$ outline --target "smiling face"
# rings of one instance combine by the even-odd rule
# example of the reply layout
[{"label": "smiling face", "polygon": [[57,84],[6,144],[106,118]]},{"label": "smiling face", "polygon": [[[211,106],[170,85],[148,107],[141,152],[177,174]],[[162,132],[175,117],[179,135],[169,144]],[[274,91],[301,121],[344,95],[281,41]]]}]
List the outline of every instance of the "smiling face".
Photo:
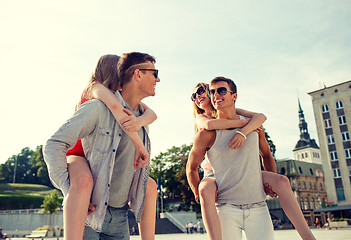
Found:
[{"label": "smiling face", "polygon": [[145,70],[137,70],[139,71],[139,75],[141,79],[140,81],[141,85],[140,87],[146,96],[153,96],[155,95],[155,91],[156,83],[161,81],[159,80],[161,79],[155,77],[155,68],[154,63],[153,63],[149,61],[144,64],[142,68],[143,69]]},{"label": "smiling face", "polygon": [[[215,90],[213,94],[211,96],[212,105],[218,110],[224,109],[229,107],[229,108],[234,106],[234,102],[236,99],[238,94],[230,92],[230,89],[228,83],[223,81],[219,81],[210,85],[210,92],[212,89]],[[220,93],[218,93],[218,89],[222,89],[224,88],[228,89],[227,90],[225,94],[222,94],[226,91],[220,91]]]},{"label": "smiling face", "polygon": [[197,87],[196,87],[193,92],[193,96],[195,97],[195,101],[194,101],[197,107],[205,111],[206,113],[206,110],[211,109],[211,104],[210,99],[207,94],[208,90],[208,89],[205,85],[201,85]]}]

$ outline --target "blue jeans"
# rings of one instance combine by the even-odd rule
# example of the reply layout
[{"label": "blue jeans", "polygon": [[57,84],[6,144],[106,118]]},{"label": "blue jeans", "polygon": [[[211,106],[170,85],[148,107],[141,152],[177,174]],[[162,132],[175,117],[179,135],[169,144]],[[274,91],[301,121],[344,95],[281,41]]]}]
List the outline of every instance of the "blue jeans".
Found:
[{"label": "blue jeans", "polygon": [[101,232],[97,232],[90,227],[86,226],[85,227],[83,239],[86,240],[111,240],[115,239],[124,240],[129,240],[130,238],[129,234],[128,215],[128,207],[127,205],[121,208],[115,208],[108,206],[107,209]]}]

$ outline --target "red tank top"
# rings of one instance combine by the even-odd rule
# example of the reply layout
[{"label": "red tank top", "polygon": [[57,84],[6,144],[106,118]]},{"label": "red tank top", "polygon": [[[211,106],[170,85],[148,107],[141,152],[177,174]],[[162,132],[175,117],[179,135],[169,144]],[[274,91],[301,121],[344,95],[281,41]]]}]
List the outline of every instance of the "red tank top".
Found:
[{"label": "red tank top", "polygon": [[[83,149],[81,139],[79,139],[74,147],[67,151],[66,156],[71,156],[71,155],[83,157],[85,158],[85,154]],[[91,89],[92,86],[96,84],[102,84],[99,82],[92,82],[85,88],[81,96],[81,100],[80,101],[79,106],[84,103],[90,100],[91,99],[87,99],[84,97],[87,90],[90,89]]]}]

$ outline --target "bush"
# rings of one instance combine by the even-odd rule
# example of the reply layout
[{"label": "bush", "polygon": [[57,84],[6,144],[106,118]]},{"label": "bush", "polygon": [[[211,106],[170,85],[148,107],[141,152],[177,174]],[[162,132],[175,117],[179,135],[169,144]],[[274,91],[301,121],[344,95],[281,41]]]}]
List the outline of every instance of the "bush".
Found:
[{"label": "bush", "polygon": [[0,210],[8,210],[21,209],[25,209],[40,208],[40,207],[44,200],[43,196],[23,195],[5,195],[1,194],[0,197]]}]

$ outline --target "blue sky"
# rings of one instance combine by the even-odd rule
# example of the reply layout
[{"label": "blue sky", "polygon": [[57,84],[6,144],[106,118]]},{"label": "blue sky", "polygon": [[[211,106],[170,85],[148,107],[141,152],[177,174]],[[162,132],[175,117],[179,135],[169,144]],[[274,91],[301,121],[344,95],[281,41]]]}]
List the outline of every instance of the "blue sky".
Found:
[{"label": "blue sky", "polygon": [[277,158],[293,158],[292,150],[299,138],[298,119],[298,95],[302,105],[312,138],[318,139],[316,132],[311,99],[307,93],[321,88],[324,84],[329,86],[351,79],[351,2],[347,0],[329,1],[322,0],[298,1],[215,1],[164,1],[160,0],[140,1],[27,1],[5,0],[0,2],[0,23],[1,31],[0,46],[1,86],[0,163],[4,162],[11,156],[27,146],[33,149],[38,145],[43,144],[74,111],[74,107],[99,57],[105,54],[119,54],[132,51],[146,52],[156,57],[161,81],[156,88],[156,96],[144,99],[146,103],[158,113],[158,119],[151,127],[152,157],[171,147],[191,143],[193,136],[193,120],[190,95],[196,82],[208,82],[217,75],[232,78],[238,86],[238,96],[237,107],[264,113],[268,119],[264,125],[277,147]]}]

